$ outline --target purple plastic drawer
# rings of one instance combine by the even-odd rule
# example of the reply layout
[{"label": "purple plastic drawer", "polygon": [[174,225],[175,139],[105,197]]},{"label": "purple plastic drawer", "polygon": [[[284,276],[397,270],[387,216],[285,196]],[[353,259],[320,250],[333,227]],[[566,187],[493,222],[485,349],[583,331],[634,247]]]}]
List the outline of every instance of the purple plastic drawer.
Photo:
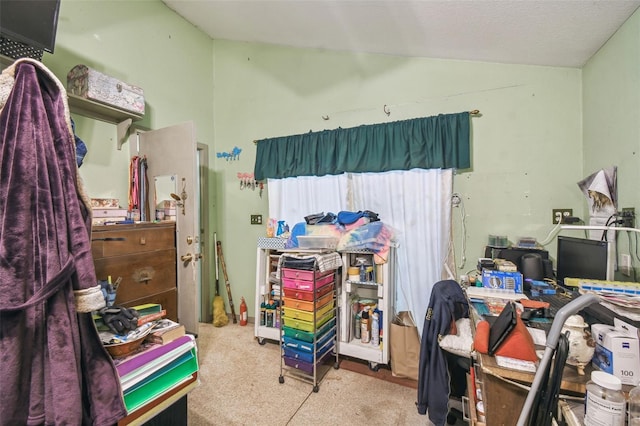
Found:
[{"label": "purple plastic drawer", "polygon": [[[292,358],[285,355],[283,355],[283,359],[286,365],[300,370],[304,372],[309,375],[313,375],[313,370],[314,366],[313,362],[306,362],[299,359]],[[328,350],[324,354],[320,355],[318,360],[315,365],[318,365],[323,362],[332,351]]]}]

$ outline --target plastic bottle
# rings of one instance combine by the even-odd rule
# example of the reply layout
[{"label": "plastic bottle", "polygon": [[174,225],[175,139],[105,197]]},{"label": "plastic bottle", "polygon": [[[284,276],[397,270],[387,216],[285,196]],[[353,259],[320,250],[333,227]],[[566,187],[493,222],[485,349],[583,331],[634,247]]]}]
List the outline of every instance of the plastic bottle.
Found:
[{"label": "plastic bottle", "polygon": [[370,341],[369,319],[370,317],[369,310],[369,306],[365,307],[362,313],[361,320],[361,342],[364,343],[369,343]]},{"label": "plastic bottle", "polygon": [[371,344],[374,346],[379,346],[380,344],[380,328],[379,315],[375,312],[374,312],[371,317]]},{"label": "plastic bottle", "polygon": [[269,327],[274,327],[275,308],[274,307],[270,300],[269,302],[266,306],[266,326]]},{"label": "plastic bottle", "polygon": [[361,317],[359,313],[358,312],[355,316],[354,339],[361,339]]},{"label": "plastic bottle", "polygon": [[635,387],[629,392],[628,399],[628,426],[640,426],[640,385]]},{"label": "plastic bottle", "polygon": [[360,265],[359,274],[360,282],[366,282],[366,266],[363,264]]},{"label": "plastic bottle", "polygon": [[260,306],[260,324],[261,326],[265,326],[266,324],[266,302],[263,300]]},{"label": "plastic bottle", "polygon": [[626,400],[624,394],[621,390],[622,386],[621,380],[617,377],[602,371],[593,371],[591,374],[591,380],[586,384],[585,407],[585,415],[584,422],[585,426],[607,425],[614,426],[625,426],[625,410]]}]

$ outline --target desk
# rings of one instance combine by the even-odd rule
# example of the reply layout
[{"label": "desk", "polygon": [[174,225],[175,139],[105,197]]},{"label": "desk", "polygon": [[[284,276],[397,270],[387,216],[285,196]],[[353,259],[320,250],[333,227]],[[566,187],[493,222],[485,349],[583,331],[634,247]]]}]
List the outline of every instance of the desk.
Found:
[{"label": "desk", "polygon": [[[529,391],[509,382],[517,382],[529,388],[533,380],[534,373],[505,368],[497,365],[494,357],[484,354],[478,354],[477,381],[483,382],[481,386],[485,409],[486,425],[515,425]],[[579,376],[575,367],[569,366],[565,367],[561,384],[562,394],[571,394],[577,396],[584,395],[587,382],[593,369],[590,364],[585,370],[585,375]]]}]

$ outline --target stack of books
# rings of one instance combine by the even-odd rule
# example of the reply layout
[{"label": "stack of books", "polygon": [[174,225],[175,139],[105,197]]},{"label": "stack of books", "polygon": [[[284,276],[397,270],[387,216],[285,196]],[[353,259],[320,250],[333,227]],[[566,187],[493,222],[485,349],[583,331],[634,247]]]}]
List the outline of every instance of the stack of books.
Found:
[{"label": "stack of books", "polygon": [[[120,379],[125,406],[129,414],[127,418],[143,416],[160,402],[174,398],[196,386],[198,382],[198,363],[196,342],[194,336],[186,333],[183,325],[165,318],[166,312],[160,304],[146,304],[133,307],[139,314],[137,330],[145,329],[145,337],[141,344],[126,355],[118,357],[114,356],[114,363]],[[101,336],[104,342],[109,332],[101,331]],[[123,339],[126,336],[115,336]]]},{"label": "stack of books", "polygon": [[120,222],[127,220],[128,216],[127,209],[120,208],[118,199],[103,199],[91,198],[92,218],[92,225],[102,225]]},{"label": "stack of books", "polygon": [[148,341],[144,342],[136,352],[124,358],[114,360],[121,382],[125,405],[129,414],[158,398],[169,393],[174,389],[182,385],[196,382],[198,369],[197,350],[195,339],[192,335],[186,334],[164,344],[153,343]]}]

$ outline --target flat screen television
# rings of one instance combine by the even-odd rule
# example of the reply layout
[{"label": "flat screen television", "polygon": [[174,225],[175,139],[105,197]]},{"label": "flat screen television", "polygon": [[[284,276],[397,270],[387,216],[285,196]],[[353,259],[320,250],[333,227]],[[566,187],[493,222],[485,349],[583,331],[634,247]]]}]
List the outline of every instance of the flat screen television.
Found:
[{"label": "flat screen television", "polygon": [[609,250],[609,243],[606,241],[595,240],[562,236],[558,236],[557,241],[557,270],[556,275],[558,284],[565,285],[564,278],[575,278],[605,280],[613,280],[613,265],[610,259]]},{"label": "flat screen television", "polygon": [[54,52],[55,40],[56,37],[60,0],[0,0],[0,35],[8,39],[36,48],[52,53]]}]

